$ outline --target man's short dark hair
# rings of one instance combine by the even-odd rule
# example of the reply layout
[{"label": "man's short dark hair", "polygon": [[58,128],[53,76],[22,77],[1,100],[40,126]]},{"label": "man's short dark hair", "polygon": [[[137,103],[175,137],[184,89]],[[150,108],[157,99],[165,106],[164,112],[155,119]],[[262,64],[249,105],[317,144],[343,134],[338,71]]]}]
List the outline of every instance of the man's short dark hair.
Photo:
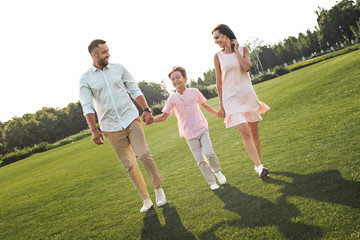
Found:
[{"label": "man's short dark hair", "polygon": [[101,39],[96,39],[94,40],[89,44],[88,49],[89,53],[91,54],[92,52],[96,52],[97,54],[97,52],[99,48],[99,46],[98,48],[99,44],[104,44],[107,42]]}]

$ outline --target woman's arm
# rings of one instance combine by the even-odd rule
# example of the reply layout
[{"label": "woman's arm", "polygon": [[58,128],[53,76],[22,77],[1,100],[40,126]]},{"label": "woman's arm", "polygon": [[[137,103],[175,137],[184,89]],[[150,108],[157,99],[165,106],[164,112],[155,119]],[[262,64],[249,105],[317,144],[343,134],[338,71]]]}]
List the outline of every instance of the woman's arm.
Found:
[{"label": "woman's arm", "polygon": [[222,118],[225,118],[225,112],[223,108],[222,88],[222,73],[221,71],[220,62],[217,54],[215,54],[214,59],[214,63],[216,75],[216,82],[217,90],[219,101],[219,107],[218,116]]},{"label": "woman's arm", "polygon": [[245,72],[249,72],[251,68],[250,56],[248,48],[246,47],[247,46],[243,47],[243,50],[244,56],[242,56],[239,50],[239,45],[236,39],[233,39],[232,42],[233,43],[235,44],[235,48],[234,49],[238,59],[240,66]]}]

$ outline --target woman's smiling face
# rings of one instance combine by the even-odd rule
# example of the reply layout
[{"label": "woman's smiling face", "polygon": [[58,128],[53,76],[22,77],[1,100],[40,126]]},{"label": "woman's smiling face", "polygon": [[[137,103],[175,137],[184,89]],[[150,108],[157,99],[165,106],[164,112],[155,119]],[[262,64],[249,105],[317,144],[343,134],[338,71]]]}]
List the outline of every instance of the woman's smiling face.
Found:
[{"label": "woman's smiling face", "polygon": [[224,48],[228,42],[229,40],[229,38],[225,35],[220,33],[219,30],[217,30],[213,32],[213,37],[215,41],[215,44],[217,44],[222,48]]}]

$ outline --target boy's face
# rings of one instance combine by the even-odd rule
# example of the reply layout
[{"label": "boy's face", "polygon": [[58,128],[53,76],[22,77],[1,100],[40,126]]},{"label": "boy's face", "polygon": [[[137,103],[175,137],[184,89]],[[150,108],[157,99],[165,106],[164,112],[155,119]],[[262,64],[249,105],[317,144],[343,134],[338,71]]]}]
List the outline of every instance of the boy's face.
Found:
[{"label": "boy's face", "polygon": [[173,85],[176,89],[183,88],[184,88],[186,83],[187,77],[184,78],[181,73],[180,71],[176,71],[174,72],[170,75],[170,78]]}]

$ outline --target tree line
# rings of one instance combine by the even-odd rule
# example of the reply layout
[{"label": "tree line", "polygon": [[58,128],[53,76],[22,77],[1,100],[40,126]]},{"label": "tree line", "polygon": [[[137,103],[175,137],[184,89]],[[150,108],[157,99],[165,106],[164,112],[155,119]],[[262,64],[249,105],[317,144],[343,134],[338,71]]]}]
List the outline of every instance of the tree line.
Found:
[{"label": "tree line", "polygon": [[79,102],[67,104],[69,105],[62,109],[58,109],[45,107],[33,114],[25,114],[21,117],[16,117],[5,123],[0,123],[0,151],[1,155],[38,144],[42,142],[53,143],[68,136],[75,134],[87,128],[87,124],[85,119],[82,114],[81,104]]},{"label": "tree line", "polygon": [[[360,0],[355,5],[354,1],[348,0],[342,0],[335,5],[329,10],[320,8],[316,11],[318,26],[314,32],[309,30],[305,33],[299,33],[298,38],[290,37],[274,45],[260,45],[258,41],[247,44],[251,52],[252,69],[251,70],[252,75],[258,74],[266,69],[284,65],[284,63],[291,63],[294,59],[307,58],[314,56],[320,55],[322,49],[339,48],[343,44],[349,43],[353,40],[359,43],[360,39]],[[87,128],[87,124],[82,112],[81,104],[77,103],[71,103],[66,107],[62,109],[44,108],[33,114],[26,114],[21,117],[16,117],[9,121],[4,123],[0,122],[0,153],[1,155],[21,149],[34,146],[42,142],[53,143],[68,136],[75,134]],[[155,115],[161,112],[164,102],[168,98],[169,93],[166,89],[164,81],[160,84],[152,82],[141,81],[138,84],[145,96]],[[203,73],[203,78],[199,77],[196,81],[191,79],[187,86],[199,88],[206,98],[211,98],[217,95],[216,86],[215,87],[216,79],[215,69],[210,69]],[[141,115],[142,110],[138,107]]]},{"label": "tree line", "polygon": [[314,31],[307,30],[306,33],[298,33],[298,38],[291,36],[276,44],[261,45],[258,40],[245,44],[250,48],[252,65],[251,71],[253,75],[272,69],[276,66],[291,64],[295,61],[303,60],[310,57],[315,57],[321,55],[327,51],[342,48],[347,45],[353,44],[360,41],[360,0],[356,4],[351,0],[342,0],[336,4],[329,10],[320,7],[315,12],[317,16],[317,21],[318,25]]}]

